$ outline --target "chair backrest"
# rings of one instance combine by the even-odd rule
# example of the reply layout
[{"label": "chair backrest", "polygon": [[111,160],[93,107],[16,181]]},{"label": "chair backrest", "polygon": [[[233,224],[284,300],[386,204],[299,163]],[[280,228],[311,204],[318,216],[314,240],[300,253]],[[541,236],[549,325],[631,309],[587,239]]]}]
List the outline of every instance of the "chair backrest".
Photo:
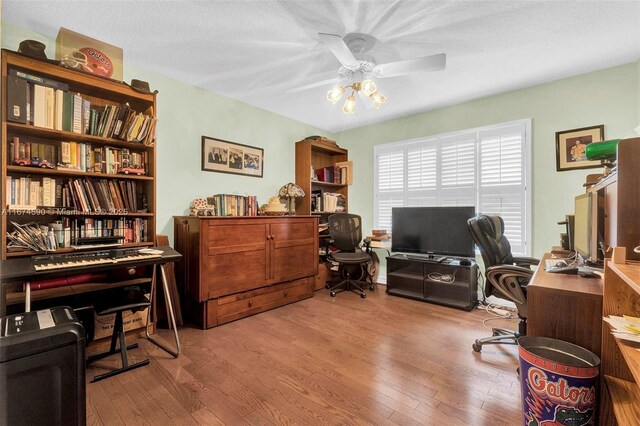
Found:
[{"label": "chair backrest", "polygon": [[485,268],[496,265],[513,264],[513,258],[509,242],[504,235],[504,220],[499,216],[479,215],[468,220],[467,224],[473,239],[481,252]]},{"label": "chair backrest", "polygon": [[504,234],[504,220],[499,216],[479,215],[468,220],[468,226],[473,239],[480,250],[484,262],[486,279],[485,288],[485,295],[494,295],[505,298],[515,303],[521,318],[527,318],[527,302],[526,295],[522,289],[520,281],[527,278],[521,274],[514,274],[508,270],[497,267],[487,273],[486,269],[493,266],[506,265],[513,266],[514,262],[510,245]]},{"label": "chair backrest", "polygon": [[329,216],[328,221],[330,235],[334,245],[338,250],[345,251],[351,251],[355,250],[362,240],[361,219],[359,215],[344,213],[339,213]]}]

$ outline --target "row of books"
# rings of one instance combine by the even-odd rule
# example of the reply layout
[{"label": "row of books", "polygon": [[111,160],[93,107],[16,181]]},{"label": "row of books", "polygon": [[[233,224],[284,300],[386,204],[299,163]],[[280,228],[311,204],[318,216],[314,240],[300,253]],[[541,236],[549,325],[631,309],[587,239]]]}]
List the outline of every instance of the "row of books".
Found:
[{"label": "row of books", "polygon": [[44,177],[40,180],[36,178],[7,176],[6,187],[9,209],[34,209],[38,207],[60,207],[74,211],[89,212],[139,212],[146,211],[146,200],[135,182],[130,180],[115,180],[80,178],[64,180],[59,178]]},{"label": "row of books", "polygon": [[19,137],[13,137],[9,147],[9,156],[15,164],[22,159],[29,160],[34,157],[46,160],[53,166],[57,164],[57,168],[63,168],[91,172],[111,174],[117,174],[123,169],[129,167],[146,170],[147,162],[147,152],[132,152],[128,149],[105,146],[94,147],[90,144],[70,141],[61,141],[59,150],[57,145],[35,142],[21,141]]},{"label": "row of books", "polygon": [[257,216],[259,207],[256,196],[247,196],[228,194],[217,194],[207,198],[207,202],[215,207],[216,216]]},{"label": "row of books", "polygon": [[73,246],[77,244],[79,238],[110,236],[123,236],[123,243],[133,243],[144,242],[148,240],[148,220],[141,218],[128,218],[124,217],[112,218],[72,218],[66,217],[59,221],[45,225],[35,223],[19,224],[11,221],[12,231],[7,234],[8,242],[7,249],[12,252],[29,250],[38,251],[50,251]]},{"label": "row of books", "polygon": [[148,240],[148,220],[143,218],[129,218],[125,217],[107,218],[99,218],[83,217],[75,218],[65,217],[61,222],[62,235],[58,235],[58,243],[59,247],[68,247],[72,245],[76,245],[78,238],[98,237],[109,236],[124,236],[123,243],[133,243],[144,242]]},{"label": "row of books", "polygon": [[78,93],[71,93],[67,84],[14,69],[9,69],[8,88],[9,113],[8,120],[50,129],[67,131],[77,133],[144,143],[150,145],[155,142],[155,129],[157,121],[153,116],[151,108],[143,113],[132,110],[128,104],[99,106],[92,105],[90,100]]},{"label": "row of books", "polygon": [[333,166],[325,167],[318,169],[314,169],[314,175],[312,179],[320,182],[333,183],[348,185],[352,184],[352,161],[338,162]]},{"label": "row of books", "polygon": [[333,213],[334,212],[346,212],[346,200],[345,196],[339,193],[335,193],[325,192],[321,190],[313,190],[311,194],[311,211],[316,213],[321,212]]}]

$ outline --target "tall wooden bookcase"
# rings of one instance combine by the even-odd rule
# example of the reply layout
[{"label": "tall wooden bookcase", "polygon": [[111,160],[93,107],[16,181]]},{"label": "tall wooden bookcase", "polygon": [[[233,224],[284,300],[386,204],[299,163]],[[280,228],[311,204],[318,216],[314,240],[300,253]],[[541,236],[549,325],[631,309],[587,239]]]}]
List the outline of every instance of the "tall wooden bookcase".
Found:
[{"label": "tall wooden bookcase", "polygon": [[[600,425],[637,425],[640,418],[640,352],[638,348],[638,344],[617,338],[612,335],[609,324],[602,321],[602,336],[600,402],[599,412],[600,420]],[[621,248],[616,248],[612,260],[606,262],[604,284],[603,317],[628,315],[634,317],[640,316],[640,263],[636,261],[626,261],[625,256],[625,250]]]},{"label": "tall wooden bookcase", "polygon": [[305,139],[296,143],[296,184],[304,190],[306,196],[296,199],[296,214],[301,215],[319,214],[324,212],[312,211],[312,191],[317,190],[342,194],[345,198],[345,211],[348,211],[348,184],[322,182],[312,179],[312,170],[318,170],[327,167],[333,167],[338,163],[348,161],[348,150],[339,147],[335,144],[330,143],[319,140]]},{"label": "tall wooden bookcase", "polygon": [[[1,122],[2,127],[1,166],[2,188],[0,188],[3,213],[0,224],[2,237],[1,259],[35,255],[34,251],[7,251],[7,232],[12,230],[11,222],[22,224],[33,222],[44,225],[61,220],[94,218],[102,224],[111,221],[123,222],[138,219],[139,224],[144,223],[144,238],[134,238],[135,242],[125,243],[124,247],[151,246],[155,239],[156,217],[156,162],[155,143],[131,142],[124,140],[58,130],[8,120],[8,79],[11,70],[68,85],[68,92],[78,93],[94,107],[101,108],[109,105],[121,107],[128,103],[131,110],[156,117],[156,93],[142,93],[134,90],[126,84],[94,76],[46,62],[30,58],[10,51],[2,50],[2,92],[3,100]],[[43,183],[45,178],[50,178],[57,182],[68,182],[74,179],[82,179],[92,183],[101,180],[108,186],[110,182],[126,185],[130,182],[131,195],[144,200],[146,209],[138,207],[136,211],[129,209],[89,211],[66,208],[61,206],[46,206],[35,210],[25,209],[8,209],[12,195],[7,178],[16,179],[28,177],[32,181]],[[52,152],[60,152],[63,142],[83,144],[87,150],[106,147],[115,151],[125,149],[145,157],[146,172],[142,175],[132,174],[120,174],[59,168],[54,169],[16,165],[10,155],[10,149],[16,136],[21,143],[28,142],[51,148]],[[56,252],[69,252],[73,248],[59,248]]]}]

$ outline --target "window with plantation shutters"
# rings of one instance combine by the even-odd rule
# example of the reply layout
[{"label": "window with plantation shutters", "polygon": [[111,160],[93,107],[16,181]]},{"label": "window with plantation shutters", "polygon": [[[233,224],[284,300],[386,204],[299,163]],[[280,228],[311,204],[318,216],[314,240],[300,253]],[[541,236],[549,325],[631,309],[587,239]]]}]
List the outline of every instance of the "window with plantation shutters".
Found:
[{"label": "window with plantation shutters", "polygon": [[391,209],[395,207],[442,206],[475,206],[477,213],[501,215],[505,222],[505,233],[511,244],[513,253],[528,254],[530,249],[530,198],[527,186],[529,169],[527,160],[530,156],[530,119],[513,122],[427,138],[375,146],[375,193],[374,226],[378,229],[391,229]]}]

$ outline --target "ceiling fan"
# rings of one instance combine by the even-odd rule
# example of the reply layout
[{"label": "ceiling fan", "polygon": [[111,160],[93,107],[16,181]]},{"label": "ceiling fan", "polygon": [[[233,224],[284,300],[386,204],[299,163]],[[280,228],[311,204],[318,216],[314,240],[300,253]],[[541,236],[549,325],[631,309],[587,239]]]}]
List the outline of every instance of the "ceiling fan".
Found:
[{"label": "ceiling fan", "polygon": [[366,53],[376,44],[377,39],[371,35],[360,33],[350,33],[343,37],[334,34],[320,33],[318,35],[321,41],[334,55],[340,61],[341,66],[338,70],[338,77],[314,83],[291,90],[298,91],[348,80],[351,84],[336,87],[328,92],[327,99],[335,104],[347,90],[351,89],[351,93],[343,107],[344,113],[352,113],[355,109],[355,100],[354,93],[358,93],[363,100],[368,97],[372,103],[364,102],[367,107],[373,106],[378,108],[387,100],[377,89],[376,83],[371,78],[383,78],[400,76],[432,71],[443,70],[446,66],[446,57],[444,53],[383,64],[377,64],[374,57]]}]

